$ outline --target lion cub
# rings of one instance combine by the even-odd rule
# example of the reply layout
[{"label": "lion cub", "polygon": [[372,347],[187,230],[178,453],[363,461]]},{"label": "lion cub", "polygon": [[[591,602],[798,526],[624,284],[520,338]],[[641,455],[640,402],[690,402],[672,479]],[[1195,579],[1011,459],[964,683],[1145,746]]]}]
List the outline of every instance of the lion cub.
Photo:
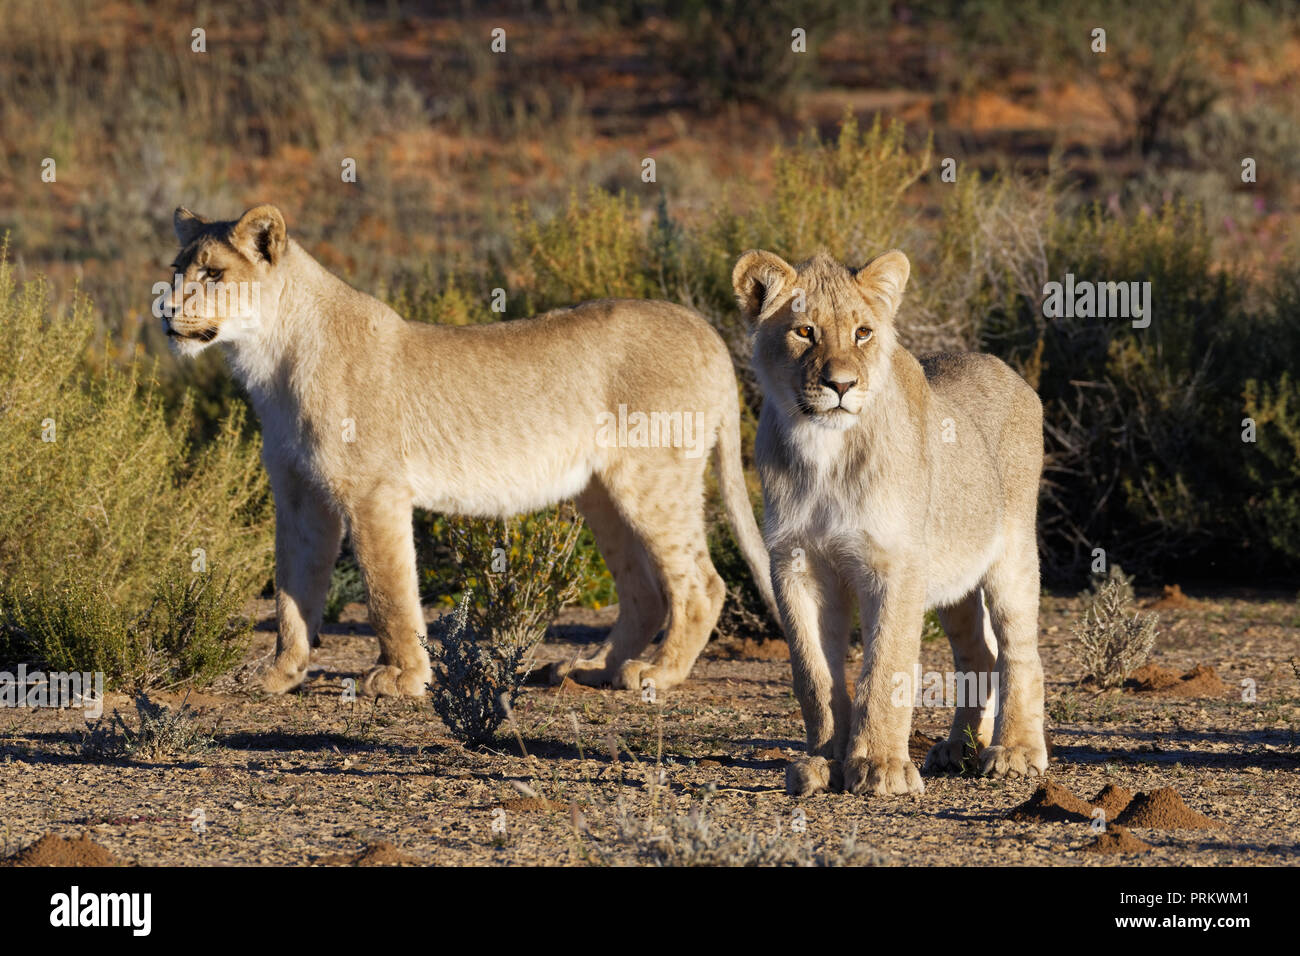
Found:
[{"label": "lion cub", "polygon": [[[303,682],[345,526],[359,558],[381,657],[360,684],[366,694],[421,696],[431,678],[413,547],[413,506],[462,515],[510,516],[573,497],[593,532],[619,592],[619,616],[598,656],[555,669],[583,682],[639,688],[648,680],[665,690],[685,679],[718,618],[726,588],[710,561],[705,530],[704,491],[709,452],[715,452],[722,497],[740,549],[770,603],[768,560],[746,490],[741,462],[737,385],[729,352],[718,333],[696,312],[666,302],[604,300],[530,319],[466,327],[409,323],[380,301],[343,283],[289,237],[279,209],[261,204],[234,221],[211,222],[178,208],[173,223],[181,248],[173,267],[183,280],[156,305],[176,351],[188,356],[220,343],[261,420],[263,456],[275,499],[278,643],[264,686],[282,693]],[[665,625],[666,635],[650,661],[638,659]]]},{"label": "lion cub", "polygon": [[[996,685],[996,693],[960,703],[948,739],[932,747],[926,770],[959,769],[970,737],[980,743],[984,774],[1030,776],[1046,772],[1043,676],[1037,648],[1038,574],[1036,511],[1043,452],[1041,404],[1033,389],[1000,360],[981,354],[942,354],[919,361],[897,343],[894,320],[911,267],[901,251],[886,252],[854,272],[823,253],[795,268],[769,252],[751,251],[739,257],[732,279],[742,309],[757,326],[753,363],[765,395],[755,450],[766,503],[765,537],[771,554],[773,585],[790,645],[794,684],[806,725],[809,755],[789,767],[786,789],[799,795],[840,786],[856,794],[921,793],[925,787],[907,752],[924,613],[934,607],[950,640],[962,689]],[[854,602],[862,619],[864,663],[852,695],[846,683],[845,659]]]}]

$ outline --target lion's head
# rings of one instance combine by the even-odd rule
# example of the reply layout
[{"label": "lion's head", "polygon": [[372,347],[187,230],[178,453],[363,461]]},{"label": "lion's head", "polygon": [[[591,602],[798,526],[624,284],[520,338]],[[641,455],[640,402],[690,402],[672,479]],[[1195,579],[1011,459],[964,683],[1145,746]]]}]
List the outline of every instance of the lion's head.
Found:
[{"label": "lion's head", "polygon": [[846,430],[856,422],[889,372],[892,352],[898,346],[893,322],[911,269],[905,254],[895,250],[882,254],[854,271],[823,252],[795,267],[768,251],[748,251],[739,258],[733,271],[733,284],[742,310],[757,327],[753,362],[767,401],[776,401],[784,414],[835,430]]},{"label": "lion's head", "polygon": [[237,221],[213,222],[200,217],[182,207],[174,211],[174,226],[181,248],[173,263],[173,283],[156,285],[155,310],[176,352],[194,356],[215,341],[234,342],[254,332],[268,318],[262,304],[270,285],[274,285],[275,269],[287,247],[286,227],[280,211],[274,205],[260,205],[246,211]]}]

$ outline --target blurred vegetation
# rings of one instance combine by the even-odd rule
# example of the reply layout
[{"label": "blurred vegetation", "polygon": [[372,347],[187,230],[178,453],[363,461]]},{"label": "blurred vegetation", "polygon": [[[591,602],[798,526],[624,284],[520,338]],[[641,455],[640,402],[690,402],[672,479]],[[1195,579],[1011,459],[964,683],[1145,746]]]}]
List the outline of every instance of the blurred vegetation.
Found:
[{"label": "blurred vegetation", "polygon": [[[1249,576],[1290,574],[1297,568],[1292,528],[1300,511],[1294,359],[1300,352],[1300,315],[1294,266],[1264,280],[1213,259],[1211,230],[1200,207],[1177,203],[1126,214],[1080,198],[1053,178],[967,176],[923,222],[906,200],[936,178],[928,147],[908,148],[896,126],[861,129],[849,119],[834,141],[807,140],[775,162],[775,181],[765,195],[727,196],[695,230],[682,230],[660,213],[646,218],[635,199],[592,191],[544,223],[520,216],[511,255],[521,277],[522,300],[539,308],[615,290],[628,295],[662,294],[691,304],[709,316],[743,361],[750,332],[737,321],[728,269],[740,249],[765,246],[795,261],[824,248],[853,266],[894,245],[906,249],[916,270],[899,318],[901,337],[910,349],[981,348],[1003,356],[1037,387],[1045,404],[1048,459],[1040,519],[1045,569],[1053,584],[1080,580],[1094,547],[1103,547],[1139,575]],[[1070,272],[1084,280],[1151,283],[1151,327],[1135,330],[1127,320],[1046,318],[1042,310],[1043,285]],[[730,570],[726,535],[715,542],[715,556]],[[1256,419],[1256,442],[1242,441],[1243,418]],[[750,414],[761,400],[747,374]]]},{"label": "blurred vegetation", "polygon": [[[914,272],[898,323],[910,349],[981,348],[1005,357],[1038,388],[1046,406],[1048,455],[1040,524],[1047,582],[1077,588],[1095,546],[1140,576],[1257,583],[1293,582],[1300,567],[1300,248],[1294,242],[1300,139],[1295,109],[1295,7],[1280,0],[1102,3],[778,0],[758,13],[738,2],[529,0],[481,4],[293,0],[244,8],[179,4],[102,6],[87,0],[12,0],[0,7],[0,228],[12,236],[2,293],[7,350],[0,367],[0,579],[5,654],[102,665],[123,688],[205,680],[228,662],[244,631],[235,618],[269,578],[271,512],[251,421],[216,351],[183,366],[169,356],[147,305],[173,251],[170,213],[178,203],[217,216],[270,200],[289,211],[292,234],[329,268],[418,321],[463,324],[515,318],[605,295],[666,297],[701,310],[729,343],[741,378],[746,461],[761,397],[748,367],[749,333],[735,311],[729,269],[741,250],[764,246],[794,261],[823,248],[853,266],[894,245],[908,253]],[[1067,273],[1103,281],[1151,281],[1153,325],[1043,317],[1042,285]],[[424,598],[450,603],[463,589],[451,518],[416,516]],[[755,621],[756,595],[714,504],[710,549],[737,601],[722,626],[740,631]],[[600,606],[616,599],[588,529],[576,540],[578,600]],[[1014,123],[983,131],[968,116],[985,97],[997,108],[1066,106],[1048,130]],[[356,571],[343,556],[329,612],[358,596]],[[510,55],[489,51],[489,28],[507,28]],[[657,182],[640,181],[643,156],[658,157]],[[192,548],[206,548],[209,572],[191,573]],[[355,159],[359,181],[341,185],[340,161]],[[57,182],[39,180],[44,157],[57,160]],[[792,52],[792,29],[806,30],[808,54]],[[956,182],[940,179],[938,163],[956,157]],[[1241,182],[1242,158],[1257,161],[1257,182]],[[1094,28],[1107,30],[1107,53],[1090,50]],[[43,419],[54,419],[57,441],[39,442]],[[206,53],[190,48],[196,27],[206,30]]]},{"label": "blurred vegetation", "polygon": [[[545,585],[557,593],[572,595],[564,598],[595,609],[614,603],[614,585],[595,544],[594,536],[571,505],[565,505],[506,520],[479,519],[419,512],[416,519],[416,537],[421,576],[422,601],[450,606],[458,602],[463,594],[471,590],[477,595],[470,611],[472,624],[479,629],[490,625],[480,617],[487,604],[508,608],[523,600],[521,594]],[[510,572],[508,576],[492,569],[494,557]],[[498,594],[499,587],[507,587],[507,594]]]}]

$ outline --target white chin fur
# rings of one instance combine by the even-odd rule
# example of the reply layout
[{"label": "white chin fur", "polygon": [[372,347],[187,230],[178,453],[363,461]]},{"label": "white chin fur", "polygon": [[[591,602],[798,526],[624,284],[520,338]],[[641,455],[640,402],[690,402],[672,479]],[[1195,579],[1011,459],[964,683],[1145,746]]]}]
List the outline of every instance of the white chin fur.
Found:
[{"label": "white chin fur", "polygon": [[832,431],[846,431],[854,425],[857,419],[857,415],[846,411],[834,411],[807,416],[806,420],[818,427]]},{"label": "white chin fur", "polygon": [[205,342],[195,339],[184,339],[172,337],[168,341],[173,354],[183,358],[191,358],[195,357],[211,345],[216,340]]}]

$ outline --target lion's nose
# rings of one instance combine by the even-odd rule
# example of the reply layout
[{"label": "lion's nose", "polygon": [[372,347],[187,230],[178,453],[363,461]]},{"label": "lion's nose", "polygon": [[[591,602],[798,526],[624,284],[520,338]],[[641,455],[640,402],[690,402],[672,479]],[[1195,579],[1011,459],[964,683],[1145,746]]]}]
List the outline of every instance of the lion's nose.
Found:
[{"label": "lion's nose", "polygon": [[857,384],[857,380],[837,380],[822,378],[821,384],[835,391],[840,398],[841,398],[852,388]]}]

